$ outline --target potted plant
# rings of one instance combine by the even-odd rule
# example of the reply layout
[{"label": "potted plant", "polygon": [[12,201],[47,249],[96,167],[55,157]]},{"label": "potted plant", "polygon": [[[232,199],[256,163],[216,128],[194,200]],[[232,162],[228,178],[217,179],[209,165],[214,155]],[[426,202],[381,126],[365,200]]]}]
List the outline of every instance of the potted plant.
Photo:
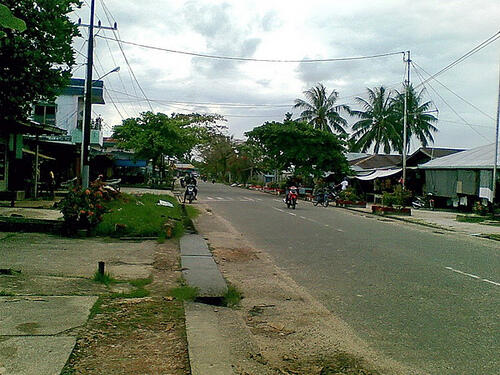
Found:
[{"label": "potted plant", "polygon": [[342,207],[356,207],[365,208],[366,206],[366,201],[362,200],[357,194],[354,188],[350,187],[349,187],[339,193],[339,197],[336,201],[336,205]]},{"label": "potted plant", "polygon": [[383,215],[387,214],[411,216],[411,209],[406,207],[407,203],[411,197],[411,192],[403,189],[402,186],[397,186],[392,193],[384,192],[383,197],[383,205],[372,205],[372,213]]}]

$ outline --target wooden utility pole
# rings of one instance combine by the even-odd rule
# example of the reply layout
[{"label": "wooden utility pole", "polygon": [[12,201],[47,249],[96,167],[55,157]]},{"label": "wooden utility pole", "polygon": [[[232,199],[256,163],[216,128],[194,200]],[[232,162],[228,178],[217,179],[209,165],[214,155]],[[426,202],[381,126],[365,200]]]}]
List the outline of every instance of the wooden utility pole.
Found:
[{"label": "wooden utility pole", "polygon": [[403,56],[403,60],[407,65],[407,77],[404,84],[405,85],[404,100],[404,106],[403,129],[403,145],[402,166],[402,185],[404,190],[406,183],[406,170],[407,148],[407,134],[408,112],[408,98],[410,82],[410,66],[411,60],[410,55],[410,51],[406,51],[406,60]]},{"label": "wooden utility pole", "polygon": [[491,200],[493,212],[494,212],[494,208],[496,191],[496,183],[498,163],[499,139],[500,115],[500,62],[499,65],[499,82],[498,93],[497,104],[496,127],[495,148],[493,165],[492,186],[492,196]]}]

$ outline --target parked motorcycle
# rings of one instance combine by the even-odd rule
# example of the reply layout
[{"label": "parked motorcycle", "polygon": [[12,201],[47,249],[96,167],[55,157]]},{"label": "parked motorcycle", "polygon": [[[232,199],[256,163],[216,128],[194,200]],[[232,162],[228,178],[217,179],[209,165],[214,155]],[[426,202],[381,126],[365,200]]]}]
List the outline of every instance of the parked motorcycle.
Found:
[{"label": "parked motorcycle", "polygon": [[325,190],[319,191],[313,198],[313,205],[316,206],[320,204],[324,207],[328,207],[330,201],[335,201],[337,198],[337,194],[334,189],[330,189],[328,188]]},{"label": "parked motorcycle", "polygon": [[191,205],[192,202],[195,198],[195,185],[189,184],[188,186],[187,184],[186,190],[184,195],[184,199],[183,203],[186,203],[186,198]]},{"label": "parked motorcycle", "polygon": [[413,202],[412,200],[412,207],[416,209],[424,208],[428,208],[434,211],[434,207],[435,201],[434,201],[432,193],[429,193],[425,196],[417,196]]},{"label": "parked motorcycle", "polygon": [[293,207],[291,208],[295,209],[296,208],[298,196],[298,192],[296,187],[292,186],[289,190],[285,198],[285,203],[287,204],[287,208]]}]

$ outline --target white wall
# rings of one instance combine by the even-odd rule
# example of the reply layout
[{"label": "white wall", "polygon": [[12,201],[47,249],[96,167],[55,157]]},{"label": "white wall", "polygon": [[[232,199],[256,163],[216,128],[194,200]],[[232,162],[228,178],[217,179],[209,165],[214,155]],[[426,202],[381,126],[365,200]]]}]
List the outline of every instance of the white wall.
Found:
[{"label": "white wall", "polygon": [[78,115],[78,96],[63,95],[59,95],[55,101],[57,106],[56,117],[56,126],[63,129],[67,130],[69,135],[76,128]]}]

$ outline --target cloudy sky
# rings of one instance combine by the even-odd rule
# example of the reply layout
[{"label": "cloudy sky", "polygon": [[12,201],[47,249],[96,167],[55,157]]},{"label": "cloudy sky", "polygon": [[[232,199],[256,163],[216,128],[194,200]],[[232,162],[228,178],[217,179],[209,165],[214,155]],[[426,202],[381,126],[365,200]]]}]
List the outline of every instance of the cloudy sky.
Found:
[{"label": "cloudy sky", "polygon": [[[177,0],[96,0],[96,18],[106,25],[115,20],[118,24],[118,34],[102,29],[96,38],[94,79],[120,65],[120,71],[104,78],[107,102],[105,106],[94,106],[95,113],[102,115],[108,126],[121,123],[122,118],[131,117],[150,109],[166,113],[187,112],[220,113],[226,117],[229,133],[240,139],[244,132],[267,121],[282,120],[285,112],[292,111],[293,100],[302,96],[302,92],[319,82],[339,92],[339,102],[355,106],[355,96],[364,96],[367,87],[383,86],[400,91],[405,70],[401,54],[378,58],[352,61],[309,63],[246,62],[199,57],[144,48],[122,43],[123,54],[117,41],[104,39],[98,36],[167,49],[213,55],[262,59],[297,60],[362,56],[410,50],[413,63],[411,78],[415,85],[452,62],[500,30],[500,2],[496,0],[372,0],[368,1],[314,0],[304,1],[286,0],[183,1]],[[468,148],[490,143],[494,140],[498,85],[500,40],[496,40],[467,59],[425,85],[425,98],[432,101],[439,110],[438,132],[434,145],[441,147],[461,147]],[[86,47],[80,37],[75,43],[79,64],[74,69],[74,76],[84,78]],[[74,17],[87,24],[89,17],[88,0],[81,9],[75,10]]]}]

